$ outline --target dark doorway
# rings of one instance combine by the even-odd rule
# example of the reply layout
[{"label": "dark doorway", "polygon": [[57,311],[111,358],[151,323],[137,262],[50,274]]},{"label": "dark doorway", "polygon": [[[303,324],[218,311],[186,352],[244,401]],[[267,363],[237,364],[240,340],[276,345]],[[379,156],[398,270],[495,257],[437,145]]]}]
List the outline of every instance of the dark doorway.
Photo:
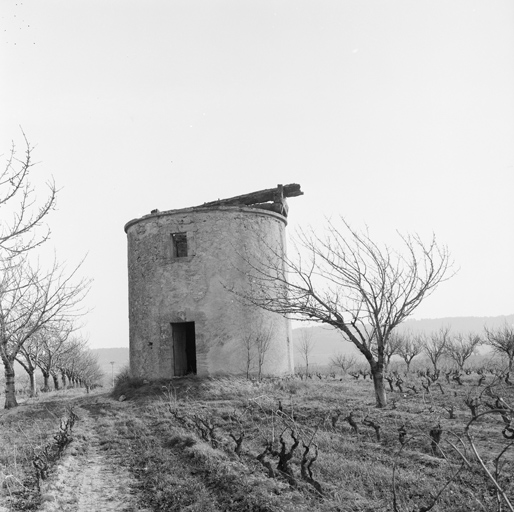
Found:
[{"label": "dark doorway", "polygon": [[174,376],[183,376],[191,373],[196,374],[197,371],[196,360],[195,326],[194,322],[182,322],[178,323],[171,323],[173,342],[174,364]]}]

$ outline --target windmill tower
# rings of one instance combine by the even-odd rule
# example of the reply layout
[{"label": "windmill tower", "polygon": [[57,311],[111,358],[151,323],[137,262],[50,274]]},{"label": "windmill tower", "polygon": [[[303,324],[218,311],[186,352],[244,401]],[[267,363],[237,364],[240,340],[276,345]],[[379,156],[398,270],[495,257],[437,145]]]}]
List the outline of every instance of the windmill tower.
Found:
[{"label": "windmill tower", "polygon": [[[302,195],[299,184],[292,184],[178,210],[158,211],[130,221],[125,226],[128,242],[130,361],[132,375],[151,379],[168,378],[192,373],[204,376],[244,373],[248,360],[243,341],[265,333],[269,343],[263,368],[265,374],[281,375],[293,372],[293,350],[290,321],[279,315],[246,305],[230,290],[248,291],[250,283],[244,268],[248,263],[242,255],[249,252],[280,259],[278,255],[286,255],[285,232],[288,208],[286,198]],[[273,253],[266,255],[267,248],[273,248]]]}]

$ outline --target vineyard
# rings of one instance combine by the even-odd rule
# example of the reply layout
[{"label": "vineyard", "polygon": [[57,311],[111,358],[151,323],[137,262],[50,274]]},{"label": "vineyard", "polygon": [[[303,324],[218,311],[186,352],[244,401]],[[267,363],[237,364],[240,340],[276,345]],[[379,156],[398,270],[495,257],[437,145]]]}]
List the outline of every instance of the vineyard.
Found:
[{"label": "vineyard", "polygon": [[[393,375],[388,407],[376,409],[370,378],[350,376],[319,375],[308,378],[273,379],[261,382],[229,379],[196,380],[191,379],[124,389],[140,412],[138,421],[130,427],[138,441],[131,465],[139,479],[144,501],[156,510],[331,510],[351,511],[508,510],[514,493],[512,447],[514,434],[512,419],[514,388],[504,373],[479,370],[462,374],[434,375],[429,371]],[[186,469],[177,473],[176,464]],[[125,387],[120,383],[118,393]]]},{"label": "vineyard", "polygon": [[88,394],[78,389],[44,394],[39,400],[33,399],[2,415],[1,501],[6,510],[38,510],[42,512],[95,510],[90,503],[102,504],[102,510],[211,511],[384,511],[511,511],[514,498],[513,465],[514,430],[512,421],[514,389],[507,373],[478,367],[461,373],[440,371],[439,376],[426,369],[409,373],[397,371],[388,374],[388,406],[376,409],[373,384],[363,368],[346,375],[322,374],[256,381],[233,378],[200,379],[193,377],[157,382],[137,380],[121,375],[112,396],[98,389]]}]

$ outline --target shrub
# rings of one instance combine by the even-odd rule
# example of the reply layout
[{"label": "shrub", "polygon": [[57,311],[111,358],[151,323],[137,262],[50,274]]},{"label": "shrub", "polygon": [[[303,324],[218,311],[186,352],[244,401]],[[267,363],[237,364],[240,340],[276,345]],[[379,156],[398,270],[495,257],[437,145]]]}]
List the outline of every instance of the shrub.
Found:
[{"label": "shrub", "polygon": [[144,385],[144,379],[131,376],[130,369],[129,365],[125,365],[115,377],[115,385],[113,390],[111,394],[112,397],[117,399],[123,395],[128,398],[132,398],[136,390]]}]

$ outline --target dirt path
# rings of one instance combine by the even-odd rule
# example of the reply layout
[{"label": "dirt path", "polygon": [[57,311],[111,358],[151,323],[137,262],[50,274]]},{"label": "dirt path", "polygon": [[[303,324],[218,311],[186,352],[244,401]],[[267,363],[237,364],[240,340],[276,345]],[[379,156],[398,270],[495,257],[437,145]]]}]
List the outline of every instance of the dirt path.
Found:
[{"label": "dirt path", "polygon": [[43,503],[39,512],[79,512],[142,511],[136,505],[135,497],[131,492],[132,477],[126,468],[112,455],[107,456],[102,447],[105,431],[113,427],[113,422],[92,414],[92,410],[108,406],[108,399],[104,397],[92,397],[81,401],[79,406],[73,409],[79,418],[73,430],[73,441],[67,449],[64,456],[49,478],[42,486]]}]

